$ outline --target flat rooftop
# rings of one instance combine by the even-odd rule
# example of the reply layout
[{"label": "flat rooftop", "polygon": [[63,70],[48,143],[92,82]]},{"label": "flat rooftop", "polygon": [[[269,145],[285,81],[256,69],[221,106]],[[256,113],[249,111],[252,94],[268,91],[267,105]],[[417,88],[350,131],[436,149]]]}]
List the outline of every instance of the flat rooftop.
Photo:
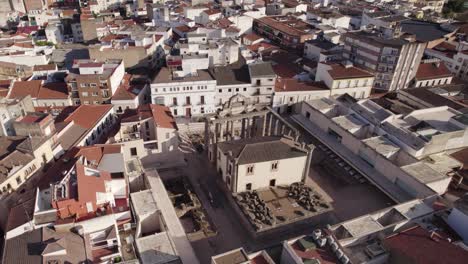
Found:
[{"label": "flat rooftop", "polygon": [[423,162],[417,162],[409,165],[403,166],[402,165],[401,169],[414,177],[419,181],[425,184],[427,184],[447,178],[447,176],[440,173],[430,167]]},{"label": "flat rooftop", "polygon": [[141,260],[143,264],[153,264],[174,263],[178,263],[179,258],[174,247],[173,246],[167,233],[165,232],[147,236],[136,239],[135,243]]},{"label": "flat rooftop", "polygon": [[242,264],[248,261],[248,257],[246,253],[242,248],[238,248],[217,256],[213,257],[212,259],[215,264]]},{"label": "flat rooftop", "polygon": [[354,237],[358,237],[363,235],[372,233],[382,229],[382,225],[381,225],[371,217],[369,216],[365,216],[356,220],[345,223],[343,225],[350,234]]},{"label": "flat rooftop", "polygon": [[157,211],[158,209],[157,205],[153,197],[152,192],[151,190],[146,190],[142,191],[133,193],[130,194],[131,201],[133,205],[134,210],[137,215],[144,215],[153,213]]},{"label": "flat rooftop", "polygon": [[354,115],[353,114],[349,114],[349,115],[334,117],[336,118],[332,118],[332,122],[333,121],[341,127],[346,130],[352,133],[356,132],[364,126],[366,125],[366,123],[359,119]]},{"label": "flat rooftop", "polygon": [[336,103],[331,100],[327,98],[323,98],[319,99],[307,101],[307,105],[308,104],[313,108],[323,113],[328,111],[332,109],[333,107],[337,105]]},{"label": "flat rooftop", "polygon": [[184,82],[205,81],[210,81],[214,80],[214,79],[210,73],[206,70],[199,70],[198,69],[197,74],[181,77],[174,76],[172,71],[165,67],[163,67],[155,77],[152,82],[153,84],[170,83]]},{"label": "flat rooftop", "polygon": [[397,153],[400,149],[397,145],[393,143],[388,139],[384,136],[377,136],[379,137],[374,137],[363,140],[362,142],[372,149],[373,149],[378,153],[386,157],[387,158],[391,157],[393,154]]}]

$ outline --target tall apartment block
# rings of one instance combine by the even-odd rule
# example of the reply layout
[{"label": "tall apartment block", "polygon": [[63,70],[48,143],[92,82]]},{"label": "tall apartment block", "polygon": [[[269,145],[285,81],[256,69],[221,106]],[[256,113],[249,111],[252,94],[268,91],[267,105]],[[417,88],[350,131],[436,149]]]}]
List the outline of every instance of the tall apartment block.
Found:
[{"label": "tall apartment block", "polygon": [[344,42],[343,58],[357,65],[375,73],[374,89],[384,91],[393,91],[407,88],[417,72],[420,63],[427,43],[419,42],[415,40],[414,36],[408,35],[404,35],[401,37],[388,39],[377,33],[371,33],[364,31],[345,33]]}]

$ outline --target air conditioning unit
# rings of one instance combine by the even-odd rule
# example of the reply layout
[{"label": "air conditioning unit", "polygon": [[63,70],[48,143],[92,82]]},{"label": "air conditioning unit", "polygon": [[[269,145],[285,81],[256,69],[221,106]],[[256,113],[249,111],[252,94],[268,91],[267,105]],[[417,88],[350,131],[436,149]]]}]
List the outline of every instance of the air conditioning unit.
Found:
[{"label": "air conditioning unit", "polygon": [[132,223],[128,223],[124,224],[124,230],[126,231],[130,230],[132,225],[130,224]]}]

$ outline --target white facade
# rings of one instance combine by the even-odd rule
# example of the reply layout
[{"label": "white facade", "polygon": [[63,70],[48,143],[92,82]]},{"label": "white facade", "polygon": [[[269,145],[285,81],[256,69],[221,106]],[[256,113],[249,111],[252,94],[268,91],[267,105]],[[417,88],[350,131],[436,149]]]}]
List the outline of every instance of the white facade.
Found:
[{"label": "white facade", "polygon": [[45,31],[48,42],[49,41],[55,44],[61,43],[64,42],[64,37],[62,31],[61,24],[59,23],[55,24],[50,24],[46,27]]},{"label": "white facade", "polygon": [[[281,185],[289,185],[296,182],[302,182],[307,171],[309,153],[304,149],[297,149],[296,151],[302,151],[303,155],[290,156],[286,155],[286,157],[278,160],[252,161],[252,163],[238,162],[239,156],[233,156],[232,151],[226,151],[222,146],[218,145],[216,166],[218,171],[222,176],[223,180],[228,188],[234,193],[256,190]],[[243,148],[261,148],[261,143],[257,143]],[[278,140],[278,144],[291,144],[282,142],[282,140]]]},{"label": "white facade", "polygon": [[54,157],[52,149],[52,140],[48,139],[50,140],[46,140],[31,153],[33,157],[31,161],[26,164],[22,164],[18,165],[11,169],[7,177],[4,181],[0,183],[0,191],[4,193],[14,191],[16,190],[32,176],[33,176],[35,172],[42,168],[45,163],[51,161]]},{"label": "white facade", "polygon": [[[317,68],[316,77],[315,81],[322,81],[329,87],[331,96],[344,94],[346,93],[357,99],[364,99],[369,97],[374,83],[375,77],[370,74],[368,76],[358,77],[353,76],[351,72],[348,75],[346,70],[353,71],[359,70],[351,66],[333,65],[331,66],[327,64],[323,63],[319,63]],[[337,67],[341,68],[344,72],[343,76],[335,77],[330,74],[332,67]]]},{"label": "white facade", "polygon": [[182,80],[176,82],[160,83],[151,83],[151,93],[152,103],[168,106],[171,110],[174,116],[194,116],[214,113],[216,109],[215,102],[215,98],[216,80],[208,80],[188,81]]}]

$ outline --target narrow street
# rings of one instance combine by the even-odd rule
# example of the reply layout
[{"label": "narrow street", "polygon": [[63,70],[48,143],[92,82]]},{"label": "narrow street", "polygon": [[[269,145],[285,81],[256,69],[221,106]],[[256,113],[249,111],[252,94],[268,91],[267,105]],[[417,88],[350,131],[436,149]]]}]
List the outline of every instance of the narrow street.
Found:
[{"label": "narrow street", "polygon": [[[185,154],[188,164],[184,169],[184,173],[191,182],[202,203],[210,218],[214,224],[218,234],[213,237],[192,242],[192,244],[201,263],[210,263],[212,255],[219,254],[242,246],[248,244],[249,240],[248,235],[244,229],[237,220],[235,213],[228,204],[228,202],[215,182],[216,176],[213,170],[208,163],[203,154],[194,153],[192,154]],[[212,204],[208,196],[207,191],[211,192],[214,203]]]},{"label": "narrow street", "polygon": [[[239,217],[229,203],[223,191],[216,182],[217,177],[216,171],[208,161],[204,154],[192,153],[194,154],[185,154],[188,165],[184,169],[184,173],[192,183],[197,194],[203,206],[207,212],[217,231],[217,235],[213,237],[192,242],[192,245],[201,263],[210,263],[212,256],[237,248],[242,247],[248,252],[253,252],[281,244],[285,240],[310,232],[316,227],[309,224],[290,224],[287,231],[275,232],[269,235],[254,240],[249,235],[247,231],[241,223]],[[211,202],[207,192],[211,192],[213,202]]]}]

